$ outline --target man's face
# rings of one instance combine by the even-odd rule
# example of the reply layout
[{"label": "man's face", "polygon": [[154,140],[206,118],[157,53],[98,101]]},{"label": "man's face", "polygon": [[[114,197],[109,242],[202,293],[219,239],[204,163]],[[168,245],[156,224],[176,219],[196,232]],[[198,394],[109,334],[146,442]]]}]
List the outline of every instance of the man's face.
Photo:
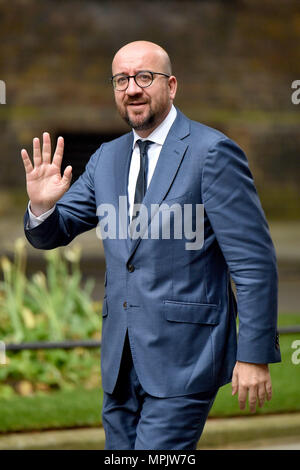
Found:
[{"label": "man's face", "polygon": [[[148,136],[164,119],[167,115],[171,107],[176,91],[176,79],[172,75],[170,78],[160,75],[154,75],[154,79],[151,85],[146,88],[140,88],[131,77],[128,87],[125,91],[120,91],[114,90],[115,100],[117,108],[122,118],[143,137]],[[155,51],[148,50],[144,48],[129,48],[129,50],[122,50],[117,53],[114,59],[112,69],[113,75],[121,73],[128,75],[135,75],[138,71],[146,70],[154,72],[167,73],[165,63],[161,55]]]}]

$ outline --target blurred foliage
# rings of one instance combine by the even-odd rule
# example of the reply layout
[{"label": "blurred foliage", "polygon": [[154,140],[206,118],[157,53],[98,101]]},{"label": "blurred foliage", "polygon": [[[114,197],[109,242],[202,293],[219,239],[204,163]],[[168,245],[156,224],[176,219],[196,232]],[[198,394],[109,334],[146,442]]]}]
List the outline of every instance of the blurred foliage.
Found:
[{"label": "blurred foliage", "polygon": [[[0,284],[0,310],[1,314],[0,331],[1,340],[7,344],[12,343],[43,341],[61,341],[65,339],[100,339],[100,325],[99,305],[92,302],[91,295],[94,284],[93,280],[88,280],[83,287],[80,266],[80,249],[76,246],[63,252],[58,249],[46,252],[46,274],[37,271],[29,280],[26,275],[26,258],[25,241],[19,238],[15,244],[14,258],[11,262],[5,255],[1,259],[1,265],[3,280]],[[28,396],[35,391],[45,391],[57,388],[68,388],[79,385],[90,387],[99,385],[100,375],[99,351],[78,348],[69,351],[59,350],[21,351],[7,354],[7,365],[0,367],[0,396],[6,396],[15,392]]]}]

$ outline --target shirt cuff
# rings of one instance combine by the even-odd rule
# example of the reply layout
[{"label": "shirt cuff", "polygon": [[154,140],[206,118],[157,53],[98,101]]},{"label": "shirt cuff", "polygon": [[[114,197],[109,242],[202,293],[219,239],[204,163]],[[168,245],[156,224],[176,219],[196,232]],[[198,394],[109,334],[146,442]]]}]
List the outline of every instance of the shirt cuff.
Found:
[{"label": "shirt cuff", "polygon": [[30,206],[30,201],[29,201],[27,209],[28,209],[29,217],[26,229],[31,229],[36,227],[46,220],[54,211],[56,206],[55,204],[51,209],[44,213],[39,216],[35,216],[31,211]]}]

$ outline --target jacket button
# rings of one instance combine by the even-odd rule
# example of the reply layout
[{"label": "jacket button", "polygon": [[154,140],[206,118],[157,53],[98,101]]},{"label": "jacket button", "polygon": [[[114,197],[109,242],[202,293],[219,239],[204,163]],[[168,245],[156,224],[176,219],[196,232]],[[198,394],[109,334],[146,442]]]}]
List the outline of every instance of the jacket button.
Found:
[{"label": "jacket button", "polygon": [[130,273],[134,272],[135,268],[134,265],[130,264],[128,266],[128,270]]},{"label": "jacket button", "polygon": [[123,305],[124,309],[128,308],[127,307],[127,302],[125,301],[124,300]]}]

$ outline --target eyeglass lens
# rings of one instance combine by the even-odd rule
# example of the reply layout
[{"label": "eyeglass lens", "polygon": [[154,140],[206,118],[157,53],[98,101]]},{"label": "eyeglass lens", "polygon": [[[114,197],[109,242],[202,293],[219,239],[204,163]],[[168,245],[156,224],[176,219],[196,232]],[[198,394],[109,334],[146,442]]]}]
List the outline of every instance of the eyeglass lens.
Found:
[{"label": "eyeglass lens", "polygon": [[[144,87],[150,86],[153,80],[153,75],[149,72],[139,72],[133,77],[137,85],[143,88]],[[130,77],[126,75],[119,75],[113,78],[113,84],[115,89],[118,90],[125,90],[128,86]]]}]

